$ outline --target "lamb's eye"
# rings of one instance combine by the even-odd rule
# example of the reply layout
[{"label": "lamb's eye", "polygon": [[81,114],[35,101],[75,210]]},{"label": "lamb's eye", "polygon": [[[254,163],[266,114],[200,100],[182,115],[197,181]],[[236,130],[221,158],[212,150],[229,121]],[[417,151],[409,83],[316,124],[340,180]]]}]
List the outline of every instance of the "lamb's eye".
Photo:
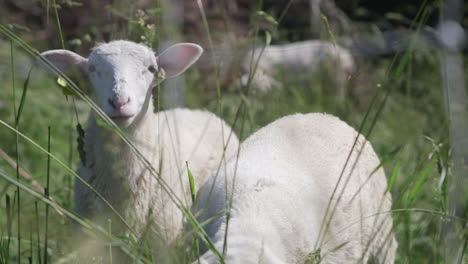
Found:
[{"label": "lamb's eye", "polygon": [[152,65],[148,67],[148,69],[151,73],[155,73],[157,70],[155,66]]},{"label": "lamb's eye", "polygon": [[96,69],[94,65],[90,65],[88,69],[90,73],[91,72],[95,72]]}]

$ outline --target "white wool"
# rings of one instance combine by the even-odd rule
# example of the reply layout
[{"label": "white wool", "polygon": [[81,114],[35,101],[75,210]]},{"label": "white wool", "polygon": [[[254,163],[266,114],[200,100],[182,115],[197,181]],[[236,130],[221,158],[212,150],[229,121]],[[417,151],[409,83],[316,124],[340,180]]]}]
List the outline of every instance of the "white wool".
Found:
[{"label": "white wool", "polygon": [[[371,174],[379,165],[379,160],[369,143],[360,134],[355,148],[352,147],[358,133],[344,122],[333,116],[325,114],[296,114],[279,119],[256,132],[242,143],[238,159],[234,156],[221,171],[220,175],[211,177],[197,193],[197,200],[193,210],[201,223],[218,214],[228,210],[230,198],[232,195],[232,208],[228,227],[225,263],[305,263],[316,252],[321,258],[321,263],[329,264],[366,262],[373,255],[382,263],[393,263],[397,244],[391,231],[392,221],[389,213],[372,216],[377,213],[391,210],[391,195],[385,192],[387,185],[385,174],[381,168]],[[339,193],[344,191],[324,239],[319,242],[318,238],[327,205],[344,167],[349,153],[352,153],[331,206],[336,204]],[[224,241],[227,223],[226,214],[223,213],[205,226],[205,230],[219,252],[223,252]],[[210,250],[200,257],[200,263],[220,263]],[[351,176],[343,191],[344,183],[350,174]],[[358,154],[363,147],[362,153],[357,160]]]},{"label": "white wool", "polygon": [[[159,174],[154,176],[116,132],[97,122],[94,115],[90,116],[86,132],[84,149],[86,156],[85,163],[80,163],[77,173],[115,208],[138,234],[154,240],[173,242],[182,228],[183,216],[181,211],[162,188],[157,179],[160,177],[177,198],[181,200],[184,207],[191,207],[186,161],[195,179],[196,186],[200,186],[209,175],[217,169],[222,160],[236,152],[238,148],[238,140],[226,123],[210,112],[198,110],[177,109],[154,113],[152,94],[152,89],[156,80],[155,75],[173,77],[180,74],[199,58],[203,50],[198,45],[187,43],[173,45],[157,56],[151,49],[141,44],[121,40],[97,45],[87,59],[68,50],[51,50],[41,54],[64,72],[80,72],[91,84],[88,91],[96,104],[120,127]],[[79,215],[87,217],[104,226],[108,225],[107,220],[111,219],[113,233],[129,235],[128,229],[110,208],[87,186],[77,179],[75,186],[75,210]]]},{"label": "white wool", "polygon": [[[227,144],[226,155],[231,155],[237,151],[238,140],[226,123],[210,112],[197,110],[175,109],[154,114],[148,113],[144,121],[129,136],[133,138],[138,149],[151,164],[186,207],[190,207],[191,201],[186,162],[195,178],[195,183],[197,187],[201,186],[207,176],[217,169],[223,157],[223,146]],[[171,242],[179,233],[182,227],[183,217],[182,213],[171,200],[168,194],[163,191],[155,176],[151,175],[148,170],[126,144],[114,133],[97,125],[95,119],[91,117],[86,131],[85,146],[87,166],[79,165],[78,174],[108,200],[138,232],[142,233],[149,220],[157,225],[149,226],[158,236]],[[120,222],[105,204],[89,188],[77,179],[75,187],[75,210],[79,215],[89,217],[104,224],[108,217],[112,219],[116,230]]]}]

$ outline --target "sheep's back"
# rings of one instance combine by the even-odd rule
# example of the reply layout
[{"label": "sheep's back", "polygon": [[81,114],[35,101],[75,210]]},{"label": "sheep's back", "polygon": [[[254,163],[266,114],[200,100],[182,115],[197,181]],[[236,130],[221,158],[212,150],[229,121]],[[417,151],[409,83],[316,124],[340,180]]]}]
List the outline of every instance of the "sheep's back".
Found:
[{"label": "sheep's back", "polygon": [[[315,114],[298,114],[280,119],[260,130],[242,144],[239,176],[246,175],[242,179],[254,186],[258,184],[259,177],[271,185],[263,199],[257,199],[265,202],[265,206],[277,211],[281,217],[279,225],[282,230],[290,230],[287,245],[294,241],[297,248],[307,248],[311,246],[321,247],[325,251],[333,248],[343,242],[349,241],[347,257],[360,256],[367,245],[376,235],[376,230],[388,214],[375,217],[371,216],[377,213],[391,210],[391,198],[386,192],[387,182],[383,169],[378,169],[380,162],[370,143],[346,123],[331,115],[313,113]],[[312,245],[307,242],[316,240],[317,228],[321,226],[326,209],[334,192],[335,192],[330,208],[336,208],[333,218],[324,220],[330,223],[329,232],[322,244]],[[382,233],[390,232],[391,225],[386,224]],[[297,237],[297,230],[304,235],[302,243]],[[248,164],[255,162],[255,166],[243,165],[243,161]],[[385,239],[383,234],[377,239]],[[257,167],[260,171],[251,171]],[[287,224],[282,225],[284,218]]]},{"label": "sheep's back", "polygon": [[[232,182],[235,178],[233,210],[231,214],[234,224],[230,224],[230,234],[259,235],[263,241],[275,241],[272,252],[282,252],[284,248],[287,260],[301,260],[318,247],[324,252],[332,249],[341,243],[349,241],[343,249],[329,256],[330,259],[357,259],[362,255],[367,242],[376,234],[372,221],[361,221],[363,217],[369,216],[378,212],[390,210],[391,202],[388,194],[384,195],[387,183],[382,168],[371,174],[379,166],[379,161],[370,144],[361,135],[353,148],[358,133],[348,125],[337,118],[326,114],[298,114],[280,119],[259,130],[242,143],[239,160],[232,158],[226,167],[228,182],[224,182],[224,173],[216,181],[214,191],[210,200],[205,197],[201,198],[201,209],[206,203],[210,204],[208,215],[213,215],[218,211],[226,207],[225,196],[225,187],[231,193]],[[323,243],[316,243],[325,212],[340,175],[343,177],[332,202],[332,207],[340,199],[328,233]],[[224,222],[221,217],[206,227],[208,235],[216,237]],[[211,178],[200,193],[207,192],[215,179]],[[351,171],[353,172],[342,194],[343,186]],[[342,172],[349,154],[351,153],[346,169]],[[384,231],[390,231],[387,226]]]}]

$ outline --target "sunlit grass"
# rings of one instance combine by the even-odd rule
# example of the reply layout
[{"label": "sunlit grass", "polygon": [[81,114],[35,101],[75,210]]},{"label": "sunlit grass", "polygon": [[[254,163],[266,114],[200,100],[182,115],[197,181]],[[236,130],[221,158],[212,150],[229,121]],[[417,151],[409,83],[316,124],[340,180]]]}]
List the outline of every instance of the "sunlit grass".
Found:
[{"label": "sunlit grass", "polygon": [[[388,59],[364,59],[356,74],[369,82],[356,82],[352,87],[361,98],[350,96],[344,110],[342,105],[338,105],[326,79],[314,79],[308,83],[291,80],[283,90],[274,90],[266,94],[256,93],[250,83],[256,62],[252,59],[249,83],[245,89],[224,90],[217,78],[214,92],[203,86],[201,74],[195,70],[187,73],[188,81],[185,97],[189,108],[205,108],[221,116],[232,125],[242,140],[261,127],[284,115],[300,112],[325,112],[337,115],[367,136],[380,157],[390,183],[389,190],[393,195],[394,227],[399,245],[396,263],[443,263],[442,228],[447,217],[447,177],[450,173],[450,150],[448,136],[448,124],[445,113],[438,61],[432,52],[418,52],[411,50]],[[8,106],[0,111],[0,147],[45,187],[58,206],[47,198],[47,194],[40,193],[27,181],[21,178],[15,169],[0,158],[0,263],[45,263],[50,257],[50,262],[72,263],[81,257],[70,240],[72,219],[106,242],[105,254],[112,256],[110,244],[120,248],[136,262],[150,264],[156,253],[147,252],[138,241],[128,237],[113,237],[109,235],[112,225],[99,228],[73,214],[73,197],[72,184],[76,176],[74,171],[79,158],[74,141],[77,135],[74,129],[77,119],[83,124],[90,108],[118,131],[117,127],[71,80],[64,76],[69,86],[78,96],[75,104],[70,96],[66,97],[51,78],[42,72],[34,72],[29,79],[16,78],[22,74],[13,72],[0,85],[0,100]],[[169,249],[167,263],[186,263],[197,258],[198,249],[184,237]],[[2,25],[2,35],[12,42],[10,57],[0,63],[14,63],[17,56],[37,56],[33,43],[26,43]],[[179,203],[189,223],[211,249],[215,250],[191,213]],[[255,41],[258,45],[269,45],[270,35],[262,36],[254,23]],[[414,20],[412,27],[417,31],[425,21],[426,12],[423,7]],[[209,37],[209,22],[204,14],[202,19]],[[59,75],[64,75],[45,61],[49,70]],[[2,49],[10,48],[9,42],[0,43]],[[58,208],[66,217],[59,215],[51,208]],[[273,19],[265,13],[256,13],[267,19]],[[119,134],[131,146],[124,133]],[[219,78],[220,68],[214,73]],[[153,168],[153,175],[158,178],[158,174]],[[203,15],[203,5],[199,5],[200,11]],[[75,118],[75,105],[79,116]],[[49,142],[49,126],[52,132]],[[217,252],[220,258],[224,252]],[[462,224],[467,219],[459,219]],[[191,189],[193,197],[196,190]]]}]

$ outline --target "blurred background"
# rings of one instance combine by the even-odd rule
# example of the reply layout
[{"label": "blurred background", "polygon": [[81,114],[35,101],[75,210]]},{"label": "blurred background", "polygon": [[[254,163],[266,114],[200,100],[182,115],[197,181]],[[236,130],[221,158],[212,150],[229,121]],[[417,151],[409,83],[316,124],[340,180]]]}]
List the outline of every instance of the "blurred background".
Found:
[{"label": "blurred background", "polygon": [[[368,0],[198,0],[2,0],[0,4],[0,22],[32,48],[40,52],[51,49],[66,48],[87,57],[95,43],[124,39],[145,43],[158,53],[171,44],[179,42],[192,42],[202,45],[205,51],[199,61],[182,76],[165,82],[155,93],[158,109],[181,107],[208,109],[224,118],[242,139],[279,117],[298,112],[327,112],[338,116],[366,135],[380,157],[390,183],[389,190],[393,195],[395,229],[399,246],[397,263],[467,263],[468,220],[468,120],[466,99],[468,6],[461,1],[419,0],[372,1]],[[67,93],[42,69],[36,69],[28,76],[34,57],[2,31],[0,35],[0,120],[16,128],[42,147],[50,146],[51,152],[74,170],[78,161],[76,124],[85,127],[89,106]],[[51,262],[68,263],[73,248],[65,242],[70,234],[70,220],[52,210],[46,217],[43,203],[22,190],[19,218],[17,213],[17,186],[0,177],[0,263],[39,263],[40,253],[31,250],[42,243],[29,238],[37,235],[44,239],[44,224],[49,221],[54,227],[46,233],[49,240],[47,251]],[[0,172],[3,177],[17,178],[16,163],[23,169],[18,180],[31,190],[43,193],[47,175],[47,155],[2,124],[0,128]],[[73,207],[73,176],[55,161],[50,164],[50,195],[59,204],[70,211]],[[16,233],[23,237],[22,252],[17,253]],[[48,138],[48,127],[52,130],[50,144]],[[17,112],[21,112],[21,119],[16,121]]]}]

